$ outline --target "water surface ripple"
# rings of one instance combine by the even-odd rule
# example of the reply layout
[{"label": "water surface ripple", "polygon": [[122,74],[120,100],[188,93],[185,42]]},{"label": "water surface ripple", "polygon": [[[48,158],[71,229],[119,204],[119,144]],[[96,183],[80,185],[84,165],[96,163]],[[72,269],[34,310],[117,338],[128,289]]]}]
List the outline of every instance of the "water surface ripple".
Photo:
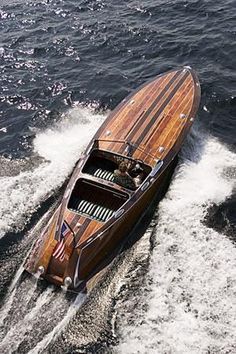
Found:
[{"label": "water surface ripple", "polygon": [[[59,353],[94,353],[114,352],[123,353],[235,353],[235,263],[236,195],[235,190],[236,162],[236,71],[236,0],[220,2],[209,0],[130,0],[124,1],[108,0],[2,0],[0,6],[0,266],[0,295],[2,299],[0,327],[0,353]],[[143,231],[143,237],[125,251],[108,270],[105,278],[83,304],[84,298],[67,298],[55,289],[33,283],[28,279],[21,279],[21,263],[34,238],[57,203],[66,180],[87,143],[112,108],[136,87],[157,74],[182,65],[191,65],[198,73],[202,89],[202,98],[197,121],[181,153],[179,162],[168,193]],[[37,223],[45,212],[49,213],[42,222]]]}]

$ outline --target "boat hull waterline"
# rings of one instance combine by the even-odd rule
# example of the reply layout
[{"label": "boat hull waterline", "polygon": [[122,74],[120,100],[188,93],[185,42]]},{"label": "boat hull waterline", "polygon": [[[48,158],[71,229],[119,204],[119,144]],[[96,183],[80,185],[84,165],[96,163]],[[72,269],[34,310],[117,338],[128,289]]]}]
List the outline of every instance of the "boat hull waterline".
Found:
[{"label": "boat hull waterline", "polygon": [[[111,113],[99,129],[76,165],[59,206],[36,242],[26,260],[24,266],[27,272],[38,275],[52,283],[71,289],[77,289],[96,273],[100,266],[128,236],[131,231],[145,211],[158,190],[169,167],[179,151],[196,115],[200,100],[200,84],[194,71],[189,67],[184,67],[157,76],[140,87],[123,100]],[[140,185],[134,189],[125,188],[115,183],[113,171],[124,161],[129,167],[131,176],[137,165],[141,170],[142,180]]]}]

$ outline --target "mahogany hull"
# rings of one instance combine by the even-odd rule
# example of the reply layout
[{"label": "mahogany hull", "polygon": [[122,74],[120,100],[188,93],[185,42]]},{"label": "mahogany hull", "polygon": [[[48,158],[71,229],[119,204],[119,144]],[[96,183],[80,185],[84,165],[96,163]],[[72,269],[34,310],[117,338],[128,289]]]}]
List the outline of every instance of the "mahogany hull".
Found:
[{"label": "mahogany hull", "polygon": [[[76,166],[67,187],[61,203],[33,248],[25,264],[26,270],[33,274],[40,272],[41,276],[55,284],[73,288],[77,288],[94,274],[101,264],[110,258],[115,249],[127,238],[130,232],[145,211],[167,175],[173,160],[177,155],[194,120],[200,102],[200,86],[196,75],[191,68],[185,67],[160,75],[139,88],[121,102],[105,121],[97,132]],[[121,160],[142,163],[144,176],[141,185],[135,190],[130,190],[114,183],[112,179],[112,166],[118,165]],[[77,197],[80,201],[79,205],[86,205],[86,211],[74,208],[73,204]],[[98,211],[102,210],[99,215],[109,215],[109,207],[113,211],[107,219],[97,218]],[[94,168],[99,161],[103,162],[105,170]],[[89,214],[87,210],[96,210]]]}]

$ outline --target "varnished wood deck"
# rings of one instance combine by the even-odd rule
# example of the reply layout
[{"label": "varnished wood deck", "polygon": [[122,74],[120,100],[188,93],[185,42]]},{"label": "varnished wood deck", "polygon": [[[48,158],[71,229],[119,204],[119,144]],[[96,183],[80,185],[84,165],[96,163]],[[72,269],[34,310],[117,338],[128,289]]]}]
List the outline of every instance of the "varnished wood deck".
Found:
[{"label": "varnished wood deck", "polygon": [[[188,68],[176,70],[159,76],[155,79],[138,89],[120,104],[111,114],[96,134],[96,139],[103,140],[107,140],[107,142],[101,141],[99,144],[99,148],[126,155],[125,150],[127,146],[125,142],[129,142],[135,146],[132,152],[132,157],[136,159],[141,159],[152,166],[156,163],[155,159],[164,159],[184,131],[190,127],[198,106],[200,97],[200,86],[194,72]],[[122,142],[108,142],[112,140],[120,141]]]}]

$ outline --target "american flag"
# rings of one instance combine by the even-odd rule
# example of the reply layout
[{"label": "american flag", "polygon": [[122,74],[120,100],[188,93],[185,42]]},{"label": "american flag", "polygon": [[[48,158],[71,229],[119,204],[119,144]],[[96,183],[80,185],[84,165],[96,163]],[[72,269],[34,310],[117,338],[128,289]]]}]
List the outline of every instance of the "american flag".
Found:
[{"label": "american flag", "polygon": [[69,233],[71,231],[66,223],[67,222],[63,222],[61,230],[61,240],[59,241],[58,242],[54,250],[52,255],[55,259],[59,259],[62,262],[64,260],[65,256],[65,239]]}]

